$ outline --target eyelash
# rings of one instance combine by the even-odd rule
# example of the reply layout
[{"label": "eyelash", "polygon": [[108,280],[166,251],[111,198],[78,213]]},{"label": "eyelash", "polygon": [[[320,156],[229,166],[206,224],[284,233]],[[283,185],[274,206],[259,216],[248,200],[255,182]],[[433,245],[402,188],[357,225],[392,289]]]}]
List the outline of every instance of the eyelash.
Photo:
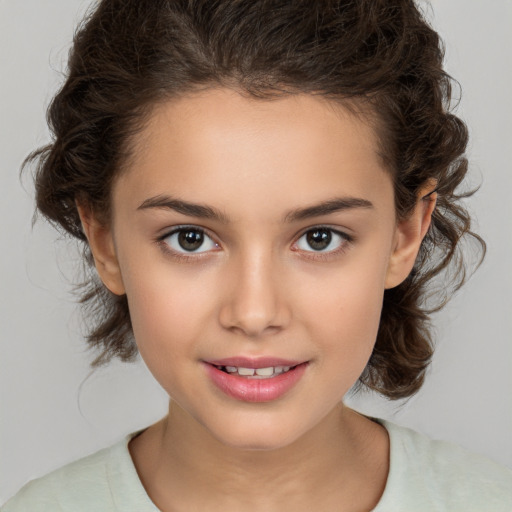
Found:
[{"label": "eyelash", "polygon": [[[325,261],[338,256],[344,253],[354,241],[354,237],[348,234],[325,225],[319,225],[310,227],[303,231],[293,244],[292,250],[304,254],[308,259]],[[181,225],[158,237],[156,241],[163,252],[176,260],[186,262],[201,259],[208,256],[210,250],[199,252],[182,252],[172,249],[166,241],[171,236],[182,232],[193,231],[208,238],[214,243],[217,248],[221,246],[208,234],[205,229],[195,226]],[[308,234],[315,231],[324,230],[341,238],[340,247],[329,251],[318,251],[310,250],[310,251],[294,248],[300,240]]]},{"label": "eyelash", "polygon": [[210,251],[196,252],[191,251],[189,252],[180,252],[175,250],[170,247],[166,240],[173,235],[181,232],[194,231],[212,240],[216,247],[220,247],[218,243],[214,241],[213,237],[208,234],[204,229],[197,226],[187,225],[180,225],[161,236],[157,238],[156,242],[164,253],[176,260],[186,262],[201,259],[207,256]]},{"label": "eyelash", "polygon": [[338,248],[328,251],[316,251],[312,250],[308,251],[297,249],[291,249],[295,251],[301,251],[309,259],[319,261],[327,261],[337,257],[345,253],[354,241],[354,237],[336,229],[323,225],[319,225],[310,227],[303,231],[301,235],[296,240],[293,245],[295,246],[299,241],[309,233],[316,231],[324,230],[341,238],[340,245]]}]

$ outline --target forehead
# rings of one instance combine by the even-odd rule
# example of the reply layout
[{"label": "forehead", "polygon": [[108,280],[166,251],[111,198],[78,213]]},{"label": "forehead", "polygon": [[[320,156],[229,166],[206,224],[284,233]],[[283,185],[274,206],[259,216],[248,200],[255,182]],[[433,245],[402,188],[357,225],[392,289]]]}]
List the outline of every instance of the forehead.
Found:
[{"label": "forehead", "polygon": [[379,156],[377,136],[370,124],[339,104],[311,95],[301,94],[270,100],[248,98],[230,89],[211,89],[157,105],[144,129],[135,138],[133,157],[116,188],[123,194],[143,199],[161,194],[177,195],[204,203],[217,202],[227,206],[242,198],[245,206],[294,207],[293,201],[310,202],[321,201],[333,195],[372,196],[374,202],[384,193],[389,192],[391,181]]}]

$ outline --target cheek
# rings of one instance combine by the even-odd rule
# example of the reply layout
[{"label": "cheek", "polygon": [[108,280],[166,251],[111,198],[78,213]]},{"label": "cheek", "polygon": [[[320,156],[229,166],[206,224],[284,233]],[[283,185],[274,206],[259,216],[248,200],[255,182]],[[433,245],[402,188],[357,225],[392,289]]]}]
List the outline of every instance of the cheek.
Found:
[{"label": "cheek", "polygon": [[195,286],[183,286],[178,282],[161,274],[157,277],[147,273],[143,278],[129,282],[126,288],[134,336],[140,354],[146,365],[156,380],[173,398],[180,402],[184,399],[178,390],[185,389],[194,374],[193,362],[197,360],[196,344],[190,342],[200,336],[202,322],[201,318],[203,309],[199,303],[200,294],[193,291]]},{"label": "cheek", "polygon": [[310,283],[301,296],[310,298],[303,301],[303,308],[309,309],[309,314],[304,314],[304,318],[308,318],[308,329],[313,339],[317,339],[319,343],[330,345],[328,353],[337,355],[338,361],[354,362],[354,366],[361,366],[362,371],[373,349],[377,334],[381,314],[384,289],[385,272],[387,267],[386,261],[371,254],[367,256],[359,255],[357,260],[339,268],[329,274],[329,278]]},{"label": "cheek", "polygon": [[156,265],[146,266],[146,272],[135,272],[133,268],[126,272],[125,283],[133,329],[136,341],[142,355],[156,359],[165,353],[176,353],[191,349],[187,342],[196,337],[205,316],[210,308],[207,299],[209,295],[206,285],[196,276],[189,275],[185,272],[176,273],[169,270],[169,265]]}]

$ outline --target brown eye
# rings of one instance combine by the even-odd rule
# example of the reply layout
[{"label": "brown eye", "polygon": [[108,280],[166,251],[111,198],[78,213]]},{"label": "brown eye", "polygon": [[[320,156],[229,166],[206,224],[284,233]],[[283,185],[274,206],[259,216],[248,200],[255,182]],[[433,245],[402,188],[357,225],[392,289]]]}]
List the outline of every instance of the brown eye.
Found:
[{"label": "brown eye", "polygon": [[342,248],[351,241],[351,237],[339,231],[326,227],[318,227],[307,230],[297,241],[295,246],[302,251],[309,252],[314,252],[333,253]]},{"label": "brown eye", "polygon": [[181,248],[187,251],[195,251],[200,248],[204,241],[204,233],[196,230],[183,230],[178,233],[178,242]]},{"label": "brown eye", "polygon": [[317,229],[307,232],[306,236],[306,240],[308,244],[313,250],[318,251],[324,250],[328,247],[332,240],[332,234],[330,230],[323,228],[321,229]]},{"label": "brown eye", "polygon": [[175,230],[161,239],[172,251],[180,253],[201,253],[209,251],[218,247],[218,246],[202,229],[191,227],[184,227]]}]

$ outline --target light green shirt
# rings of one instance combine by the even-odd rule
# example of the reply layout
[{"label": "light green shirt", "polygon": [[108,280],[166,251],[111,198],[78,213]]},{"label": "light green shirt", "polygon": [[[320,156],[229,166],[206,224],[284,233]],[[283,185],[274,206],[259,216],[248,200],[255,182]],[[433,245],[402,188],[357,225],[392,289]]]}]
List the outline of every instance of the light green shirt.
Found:
[{"label": "light green shirt", "polygon": [[[390,470],[384,493],[374,512],[512,512],[512,471],[481,456],[472,454],[451,443],[431,440],[427,437],[414,431],[383,420],[378,420],[388,431],[390,438]],[[147,494],[138,476],[128,449],[128,443],[139,431],[127,436],[116,444],[67,465],[41,478],[30,481],[10,500],[1,508],[1,512],[159,512]]]}]

